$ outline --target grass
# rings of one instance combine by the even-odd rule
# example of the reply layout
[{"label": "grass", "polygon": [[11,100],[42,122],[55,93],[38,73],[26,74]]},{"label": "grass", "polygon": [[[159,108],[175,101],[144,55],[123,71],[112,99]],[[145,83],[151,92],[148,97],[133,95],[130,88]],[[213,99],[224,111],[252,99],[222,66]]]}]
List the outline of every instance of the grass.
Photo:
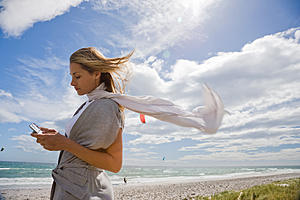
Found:
[{"label": "grass", "polygon": [[277,181],[270,184],[261,185],[252,187],[251,188],[239,191],[225,191],[219,194],[217,194],[210,196],[203,196],[191,197],[184,199],[187,200],[191,199],[196,200],[300,200],[300,178],[295,178],[297,179],[291,179],[283,181]]}]

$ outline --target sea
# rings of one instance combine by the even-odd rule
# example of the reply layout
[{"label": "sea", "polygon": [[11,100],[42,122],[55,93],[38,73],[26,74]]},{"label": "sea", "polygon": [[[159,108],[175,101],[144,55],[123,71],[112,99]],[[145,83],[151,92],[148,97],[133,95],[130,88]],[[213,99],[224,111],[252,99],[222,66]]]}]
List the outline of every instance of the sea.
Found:
[{"label": "sea", "polygon": [[[125,177],[127,184],[139,184],[165,182],[181,182],[197,180],[211,180],[229,178],[245,177],[250,176],[259,176],[271,174],[294,173],[300,173],[300,166],[273,166],[231,167],[182,167],[174,166],[176,167],[164,166],[123,166],[122,170],[118,173],[113,173],[107,172],[113,185],[125,184],[124,179]],[[37,188],[50,187],[52,183],[51,171],[57,165],[53,163],[14,162],[8,161],[0,161],[0,189],[14,189]]]}]

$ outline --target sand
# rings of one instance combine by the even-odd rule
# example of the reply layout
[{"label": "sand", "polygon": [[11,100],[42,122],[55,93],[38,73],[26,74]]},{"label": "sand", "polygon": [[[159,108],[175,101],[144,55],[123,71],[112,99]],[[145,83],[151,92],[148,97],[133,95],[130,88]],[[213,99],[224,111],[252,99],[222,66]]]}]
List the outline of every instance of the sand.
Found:
[{"label": "sand", "polygon": [[[273,181],[284,180],[292,178],[300,178],[300,173],[289,173],[287,174],[268,175],[262,176],[248,177],[236,178],[213,180],[200,180],[186,181],[183,183],[177,182],[169,183],[149,183],[141,185],[133,184],[127,184],[114,186],[115,199],[118,200],[165,200],[181,200],[188,197],[193,197],[199,195],[209,195],[219,193],[223,191],[230,190],[239,190],[249,188],[256,185],[267,184],[273,182]],[[12,189],[0,190],[3,197],[7,200],[44,200],[49,199],[50,188],[34,188],[30,189]]]}]

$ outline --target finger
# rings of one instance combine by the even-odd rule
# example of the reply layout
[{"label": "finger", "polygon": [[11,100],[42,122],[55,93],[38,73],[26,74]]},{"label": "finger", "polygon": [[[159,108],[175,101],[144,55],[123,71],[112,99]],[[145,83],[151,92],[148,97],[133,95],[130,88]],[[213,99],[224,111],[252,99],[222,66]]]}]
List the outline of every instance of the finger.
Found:
[{"label": "finger", "polygon": [[52,135],[56,133],[57,131],[53,129],[53,130],[48,131],[46,134],[48,134]]},{"label": "finger", "polygon": [[55,132],[57,130],[48,128],[43,127],[39,127],[42,131],[49,132]]},{"label": "finger", "polygon": [[39,128],[43,131],[50,132],[55,132],[56,130],[55,129],[51,129],[42,127]]},{"label": "finger", "polygon": [[40,127],[41,132],[42,130],[42,134],[43,134],[49,131],[49,129],[48,128]]},{"label": "finger", "polygon": [[56,132],[56,130],[54,129],[41,129],[43,134],[52,134]]},{"label": "finger", "polygon": [[45,135],[38,134],[37,136],[36,134],[37,142],[40,143],[46,140],[44,139],[46,138]]},{"label": "finger", "polygon": [[43,127],[38,127],[43,131],[48,131],[50,129]]},{"label": "finger", "polygon": [[46,145],[46,142],[43,140],[39,140],[39,143],[42,145]]},{"label": "finger", "polygon": [[41,144],[41,145],[44,149],[48,150],[45,144]]},{"label": "finger", "polygon": [[44,145],[43,148],[49,151],[53,151],[53,150],[50,146]]},{"label": "finger", "polygon": [[43,132],[44,135],[53,135],[57,132],[51,132],[53,131],[50,132],[46,131],[48,132]]},{"label": "finger", "polygon": [[58,133],[56,131],[54,132],[47,132],[46,134],[50,135],[54,135]]},{"label": "finger", "polygon": [[30,134],[31,136],[36,138],[38,134],[35,132],[33,132]]}]

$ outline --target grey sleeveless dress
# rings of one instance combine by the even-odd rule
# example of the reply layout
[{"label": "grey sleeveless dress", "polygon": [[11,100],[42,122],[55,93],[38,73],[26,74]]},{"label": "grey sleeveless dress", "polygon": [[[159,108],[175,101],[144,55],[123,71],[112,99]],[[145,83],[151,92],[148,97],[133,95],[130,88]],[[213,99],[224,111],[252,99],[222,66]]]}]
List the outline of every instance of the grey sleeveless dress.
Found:
[{"label": "grey sleeveless dress", "polygon": [[[104,170],[92,166],[67,151],[61,151],[57,167],[52,172],[52,176],[54,180],[51,191],[51,200],[114,200],[112,186],[108,176],[107,175]],[[93,150],[106,149],[113,143],[117,136],[119,129],[124,127],[123,114],[120,110],[117,103],[110,99],[98,99],[91,103],[81,114],[73,126],[70,132],[69,138],[74,141],[83,146]]]}]

